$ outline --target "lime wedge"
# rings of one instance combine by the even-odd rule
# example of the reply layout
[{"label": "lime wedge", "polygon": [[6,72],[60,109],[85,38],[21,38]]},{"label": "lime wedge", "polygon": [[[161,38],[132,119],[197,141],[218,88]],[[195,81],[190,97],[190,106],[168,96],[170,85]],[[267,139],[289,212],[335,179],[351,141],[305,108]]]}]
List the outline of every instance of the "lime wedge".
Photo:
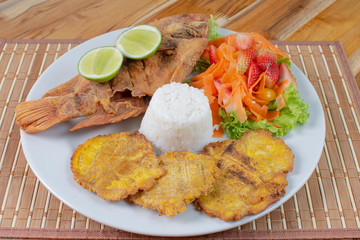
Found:
[{"label": "lime wedge", "polygon": [[91,50],[84,54],[80,60],[78,64],[78,70],[81,75],[86,78],[93,81],[102,83],[110,80],[115,77],[118,72],[119,71],[123,61],[123,56],[121,52],[118,48],[114,47],[100,47]]},{"label": "lime wedge", "polygon": [[124,56],[133,59],[143,59],[148,57],[154,54],[157,50],[160,45],[161,41],[161,33],[158,28],[150,25],[139,25],[129,29],[125,31],[117,38],[115,46],[120,49]]}]

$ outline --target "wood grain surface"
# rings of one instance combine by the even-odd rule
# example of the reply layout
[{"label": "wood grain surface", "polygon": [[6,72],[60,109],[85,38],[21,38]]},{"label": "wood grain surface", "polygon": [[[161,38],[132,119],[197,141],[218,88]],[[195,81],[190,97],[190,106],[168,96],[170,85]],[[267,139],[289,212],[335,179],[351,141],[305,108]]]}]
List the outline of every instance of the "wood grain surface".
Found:
[{"label": "wood grain surface", "polygon": [[51,39],[88,39],[113,30],[143,23],[147,23],[154,19],[181,13],[202,13],[214,15],[222,27],[237,31],[256,31],[273,40],[320,41],[341,41],[359,86],[360,84],[360,29],[358,25],[360,21],[360,0],[304,0],[300,1],[294,0],[240,0],[157,0],[75,0],[6,0],[0,2],[0,38]]},{"label": "wood grain surface", "polygon": [[[9,39],[89,39],[117,29],[149,22],[155,19],[176,14],[189,13],[202,13],[214,16],[222,27],[237,31],[256,31],[273,40],[308,41],[340,41],[348,58],[353,73],[360,87],[360,0],[244,0],[95,0],[0,0],[0,38]],[[300,207],[307,204],[307,199],[300,199],[302,195],[298,194]],[[320,201],[314,203],[315,215],[319,213],[317,204],[321,205]],[[330,211],[337,212],[336,200]],[[336,147],[328,149],[336,152],[332,155],[337,156]],[[306,216],[307,210],[299,213]],[[315,176],[311,183],[317,182]],[[279,211],[271,214],[283,214]],[[73,214],[72,210],[69,210],[69,215]],[[343,153],[348,154],[350,150]],[[312,224],[309,219],[308,224]]]}]

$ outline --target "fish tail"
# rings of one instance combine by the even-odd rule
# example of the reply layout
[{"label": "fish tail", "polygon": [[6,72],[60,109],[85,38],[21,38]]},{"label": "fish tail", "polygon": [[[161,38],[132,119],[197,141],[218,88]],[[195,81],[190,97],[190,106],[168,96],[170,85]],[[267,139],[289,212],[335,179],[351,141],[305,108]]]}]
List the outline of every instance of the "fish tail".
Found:
[{"label": "fish tail", "polygon": [[83,78],[81,75],[77,75],[68,81],[50,90],[43,95],[42,98],[43,99],[47,97],[62,96],[64,96],[70,93],[72,93],[74,92],[77,85],[77,84],[83,80]]},{"label": "fish tail", "polygon": [[23,130],[28,133],[32,133],[44,130],[60,122],[70,119],[71,117],[62,115],[59,112],[59,107],[60,102],[62,102],[60,98],[49,98],[47,99],[43,99],[32,101],[23,102],[18,104],[15,109],[16,117],[16,121]]}]

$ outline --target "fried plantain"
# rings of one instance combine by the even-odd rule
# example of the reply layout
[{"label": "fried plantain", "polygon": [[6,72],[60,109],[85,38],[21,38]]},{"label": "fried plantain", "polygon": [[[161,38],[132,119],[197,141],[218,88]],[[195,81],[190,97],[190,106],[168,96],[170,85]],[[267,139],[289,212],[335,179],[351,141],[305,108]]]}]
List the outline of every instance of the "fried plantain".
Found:
[{"label": "fried plantain", "polygon": [[130,195],[137,193],[140,190],[146,190],[150,188],[155,184],[155,180],[165,174],[165,170],[159,166],[159,160],[155,155],[151,143],[145,139],[143,135],[137,132],[122,132],[120,133],[94,137],[88,140],[77,148],[71,159],[71,168],[75,181],[92,192],[96,192],[98,196],[106,200],[117,201],[125,198]]},{"label": "fried plantain", "polygon": [[145,208],[149,208],[157,210],[160,215],[164,215],[173,216],[186,210],[186,206],[201,195],[205,194],[210,190],[218,176],[218,169],[216,160],[205,153],[196,154],[186,151],[180,152],[168,152],[160,156],[160,164],[166,171],[166,175],[157,180],[157,184],[149,190],[142,191],[128,198],[128,200]]},{"label": "fried plantain", "polygon": [[293,155],[290,148],[286,145],[282,139],[272,137],[270,132],[263,130],[257,130],[255,131],[247,131],[239,140],[227,140],[220,142],[210,144],[205,147],[205,151],[218,160],[218,166],[220,169],[220,177],[215,183],[214,188],[206,195],[201,196],[195,202],[196,207],[210,216],[215,216],[227,221],[238,220],[248,215],[256,214],[264,210],[271,204],[279,200],[285,193],[285,188],[287,185],[286,174],[293,170]]}]

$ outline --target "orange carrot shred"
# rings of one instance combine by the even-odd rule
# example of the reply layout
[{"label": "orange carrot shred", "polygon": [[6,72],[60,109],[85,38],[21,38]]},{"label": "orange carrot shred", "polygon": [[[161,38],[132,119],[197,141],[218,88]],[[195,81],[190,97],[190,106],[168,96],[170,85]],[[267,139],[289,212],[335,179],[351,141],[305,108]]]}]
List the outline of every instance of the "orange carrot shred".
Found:
[{"label": "orange carrot shred", "polygon": [[208,46],[213,45],[218,48],[222,43],[226,42],[226,39],[229,37],[227,36],[219,38],[209,41],[208,43]]},{"label": "orange carrot shred", "polygon": [[284,93],[280,93],[277,97],[276,99],[277,103],[277,110],[281,110],[285,105],[286,107],[286,102],[284,97],[283,94]]},{"label": "orange carrot shred", "polygon": [[257,121],[259,121],[265,119],[267,112],[268,108],[266,105],[262,106],[261,106],[250,98],[247,94],[243,99],[243,101],[245,104],[253,114],[257,117]]},{"label": "orange carrot shred", "polygon": [[261,93],[265,86],[265,72],[262,72],[259,77],[256,81],[250,88],[249,91],[250,89],[250,93],[252,93],[255,86],[257,86],[258,83],[260,83],[258,90],[256,92],[257,94]]},{"label": "orange carrot shred", "polygon": [[218,129],[214,129],[213,134],[213,136],[211,137],[217,138],[221,138],[223,136],[224,132],[224,131],[220,126]]},{"label": "orange carrot shred", "polygon": [[238,120],[242,123],[246,121],[247,119],[247,117],[245,109],[243,105],[243,103],[241,95],[240,87],[240,83],[238,82],[235,86],[233,92],[233,101],[235,106],[235,110],[237,115]]},{"label": "orange carrot shred", "polygon": [[266,117],[267,120],[270,121],[278,117],[280,112],[279,110],[275,110],[271,111],[268,111]]},{"label": "orange carrot shred", "polygon": [[283,127],[272,122],[267,120],[268,123],[273,125],[274,126],[278,128],[283,128]]},{"label": "orange carrot shred", "polygon": [[209,72],[212,71],[212,73],[215,79],[218,78],[219,78],[226,72],[227,62],[224,58],[221,58],[220,62],[215,65],[214,69],[210,69]]},{"label": "orange carrot shred", "polygon": [[228,94],[229,98],[225,103],[224,101],[225,95],[229,90],[227,89],[231,89],[230,91],[232,92],[232,87],[230,83],[223,83],[220,87],[218,96],[219,104],[221,107],[226,108],[231,102],[231,94]]}]

